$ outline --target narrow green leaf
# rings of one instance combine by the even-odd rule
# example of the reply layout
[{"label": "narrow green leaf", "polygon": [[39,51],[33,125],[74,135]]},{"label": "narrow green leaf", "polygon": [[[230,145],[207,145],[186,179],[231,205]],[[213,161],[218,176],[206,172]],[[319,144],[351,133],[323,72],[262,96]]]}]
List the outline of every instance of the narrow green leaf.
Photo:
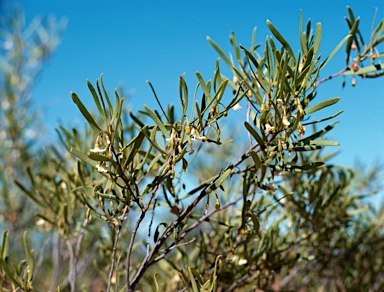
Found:
[{"label": "narrow green leaf", "polygon": [[252,153],[250,153],[253,160],[255,164],[256,169],[259,169],[261,166],[261,162],[259,157],[257,153],[253,151],[250,152]]},{"label": "narrow green leaf", "polygon": [[72,148],[71,147],[70,152],[86,163],[92,166],[92,167],[96,167],[97,163],[97,162],[91,159],[85,154],[78,150],[74,148]]},{"label": "narrow green leaf", "polygon": [[105,109],[102,108],[99,98],[95,90],[95,89],[89,80],[87,78],[86,83],[87,81],[87,85],[93,97],[95,103],[100,114],[103,118],[105,123],[107,123],[107,118],[106,114]]},{"label": "narrow green leaf", "polygon": [[308,115],[318,111],[322,109],[337,103],[340,99],[340,97],[335,97],[337,98],[332,98],[321,102],[315,105],[310,108],[305,110],[305,114]]},{"label": "narrow green leaf", "polygon": [[304,123],[302,123],[303,126],[310,125],[310,124],[314,124],[326,121],[332,119],[336,117],[345,111],[343,110],[340,111],[333,115],[329,117],[322,119],[310,122]]},{"label": "narrow green leaf", "polygon": [[46,206],[43,201],[37,198],[36,198],[35,194],[26,188],[25,187],[22,183],[17,180],[15,180],[15,184],[31,199],[38,205],[42,207],[46,207]]},{"label": "narrow green leaf", "polygon": [[[111,117],[113,114],[113,107],[107,92],[104,85],[103,78],[103,74],[100,75],[100,80],[101,86],[103,90],[104,96],[108,104],[110,115]],[[102,99],[102,96],[101,97]]]},{"label": "narrow green leaf", "polygon": [[211,89],[208,85],[208,83],[206,84],[203,78],[199,72],[195,72],[196,75],[202,88],[205,95],[209,103],[211,101],[210,94]]},{"label": "narrow green leaf", "polygon": [[334,127],[338,122],[334,122],[323,129],[311,135],[310,136],[300,140],[297,142],[301,145],[310,144],[316,139],[324,135],[333,129]]},{"label": "narrow green leaf", "polygon": [[130,117],[134,120],[134,122],[138,124],[141,128],[145,126],[143,122],[131,112],[129,113]]},{"label": "narrow green leaf", "polygon": [[23,236],[23,240],[25,251],[27,258],[28,267],[29,271],[28,276],[28,281],[31,281],[33,277],[35,267],[34,256],[34,252],[33,250],[29,250],[27,239],[27,231],[25,231]]},{"label": "narrow green leaf", "polygon": [[316,23],[316,38],[314,44],[314,53],[315,57],[318,52],[320,47],[322,36],[322,27],[321,23]]},{"label": "narrow green leaf", "polygon": [[99,154],[91,152],[88,155],[89,158],[95,161],[101,161],[108,162],[110,161],[109,157]]},{"label": "narrow green leaf", "polygon": [[189,275],[192,286],[193,292],[200,292],[198,287],[194,276],[190,267],[188,267]]},{"label": "narrow green leaf", "polygon": [[356,71],[350,70],[342,74],[345,75],[363,75],[364,78],[364,74],[371,73],[380,70],[384,70],[384,64],[377,64],[373,65],[370,65],[362,68]]},{"label": "narrow green leaf", "polygon": [[144,106],[144,107],[149,116],[151,117],[163,134],[167,139],[171,137],[170,136],[165,126],[157,116],[150,108],[145,105]]},{"label": "narrow green leaf", "polygon": [[71,94],[71,95],[74,102],[78,107],[84,117],[85,117],[92,129],[95,133],[99,133],[103,131],[102,130],[97,124],[93,117],[91,115],[78,97],[73,91]]},{"label": "narrow green leaf", "polygon": [[233,169],[227,169],[224,173],[219,176],[214,182],[214,184],[210,186],[209,190],[211,191],[215,190],[220,187],[223,183],[228,177],[231,174],[232,170]]},{"label": "narrow green leaf", "polygon": [[211,38],[207,37],[207,40],[212,46],[219,54],[223,60],[224,60],[231,70],[234,65],[225,54],[220,48]]},{"label": "narrow green leaf", "polygon": [[89,198],[93,199],[94,193],[94,192],[93,188],[86,184],[84,177],[85,177],[81,167],[80,161],[78,159],[77,164],[77,166],[78,176],[83,187],[83,189],[85,193]]},{"label": "narrow green leaf", "polygon": [[1,259],[0,257],[0,264],[3,268],[5,272],[9,278],[16,286],[21,288],[22,286],[23,285],[19,282],[17,280],[14,276],[12,272],[7,264],[2,257]]},{"label": "narrow green leaf", "polygon": [[331,53],[320,66],[320,69],[324,68],[332,59],[335,55],[340,49],[346,41],[352,37],[352,35],[347,35],[347,36],[343,38],[333,50]]},{"label": "narrow green leaf", "polygon": [[249,133],[254,137],[261,148],[264,149],[265,147],[264,140],[262,138],[256,131],[248,122],[244,122],[244,124]]},{"label": "narrow green leaf", "polygon": [[353,23],[353,24],[350,30],[350,33],[349,33],[352,37],[348,39],[346,45],[346,49],[345,49],[347,54],[346,61],[348,65],[350,53],[352,44],[358,29],[359,22],[359,18],[357,18]]},{"label": "narrow green leaf", "polygon": [[280,33],[273,25],[268,19],[267,21],[267,25],[270,30],[272,33],[276,38],[283,46],[289,53],[291,58],[292,58],[293,63],[295,64],[295,57],[292,49],[289,44]]},{"label": "narrow green leaf", "polygon": [[341,144],[335,141],[327,140],[313,140],[312,142],[311,140],[311,145],[322,146],[338,146]]},{"label": "narrow green leaf", "polygon": [[124,164],[123,169],[126,169],[127,165],[131,163],[132,162],[142,143],[145,136],[145,134],[148,130],[148,126],[144,127],[136,137],[135,140],[135,142],[131,150],[130,151],[129,155],[127,158],[127,159]]},{"label": "narrow green leaf", "polygon": [[9,243],[8,234],[8,230],[4,230],[3,234],[2,239],[1,251],[0,258],[5,260],[7,263],[9,252]]},{"label": "narrow green leaf", "polygon": [[182,114],[181,119],[184,119],[188,106],[188,88],[183,75],[181,75],[179,79],[179,94],[182,106]]},{"label": "narrow green leaf", "polygon": [[170,123],[170,121],[169,121],[165,111],[163,108],[161,103],[157,95],[153,86],[150,81],[147,80],[146,82],[148,83],[153,93],[157,103],[158,103],[159,106],[165,118],[167,119],[168,123]]},{"label": "narrow green leaf", "polygon": [[309,170],[317,168],[325,164],[323,163],[325,162],[315,162],[307,164],[306,164],[302,166],[302,169],[305,170]]},{"label": "narrow green leaf", "polygon": [[[156,141],[156,133],[157,129],[157,125],[152,129],[151,136],[149,136],[147,132],[143,132],[148,139],[158,151],[159,151],[163,154],[167,156],[168,154],[160,147]],[[151,138],[154,131],[153,137],[155,137],[155,138]]]}]

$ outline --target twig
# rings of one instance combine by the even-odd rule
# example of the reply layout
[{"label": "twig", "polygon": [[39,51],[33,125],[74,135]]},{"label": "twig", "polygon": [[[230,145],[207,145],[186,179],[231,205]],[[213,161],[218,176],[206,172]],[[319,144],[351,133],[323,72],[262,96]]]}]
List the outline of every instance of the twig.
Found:
[{"label": "twig", "polygon": [[60,238],[58,233],[54,233],[53,236],[52,256],[52,260],[54,269],[53,275],[50,287],[50,291],[52,291],[56,290],[59,279],[60,274],[62,265],[61,266],[59,252],[61,249],[60,242]]},{"label": "twig", "polygon": [[69,255],[69,280],[71,292],[75,292],[76,278],[76,260],[73,253],[73,249],[71,244],[69,240],[66,240],[66,244],[68,249]]},{"label": "twig", "polygon": [[153,221],[155,214],[155,210],[158,197],[157,192],[155,197],[154,204],[152,211],[152,214],[148,230],[147,248],[147,254],[149,253],[150,243],[151,228],[152,228]]},{"label": "twig", "polygon": [[348,68],[350,67],[347,67],[343,69],[342,70],[327,77],[322,79],[317,80],[316,83],[316,87],[317,87],[322,83],[332,79],[341,75],[350,69]]},{"label": "twig", "polygon": [[77,259],[80,253],[82,240],[84,235],[85,229],[89,221],[86,217],[81,228],[78,234],[78,238],[77,240],[76,247],[75,258]]},{"label": "twig", "polygon": [[[123,255],[123,252],[121,252],[117,260],[116,266],[116,270],[115,272],[117,276],[118,274],[118,270],[120,263],[121,260]],[[117,292],[118,290],[118,281],[119,277],[116,277],[115,290]]]},{"label": "twig", "polygon": [[112,279],[114,267],[115,262],[115,258],[117,250],[117,245],[119,237],[121,226],[120,224],[116,229],[116,233],[115,235],[113,249],[111,257],[111,265],[108,278],[107,292],[109,292],[110,291]]},{"label": "twig", "polygon": [[[230,206],[235,204],[243,198],[241,196],[234,201],[228,203],[223,206],[219,209],[214,209],[209,212],[205,215],[203,216],[188,228],[184,230],[184,232],[179,236],[175,242],[171,244],[168,248],[163,250],[164,251],[160,251],[160,253],[163,253],[148,264],[151,265],[157,262],[163,258],[166,257],[164,256],[170,252],[170,251],[179,246],[186,245],[184,244],[178,244],[176,243],[182,240],[183,240],[188,233],[193,230],[199,225],[205,221],[210,217],[215,214],[215,213],[223,210]],[[191,242],[187,242],[187,244],[189,243]]]},{"label": "twig", "polygon": [[[158,183],[152,192],[151,196],[146,206],[142,210],[140,216],[137,221],[134,229],[132,232],[131,238],[127,252],[126,269],[127,270],[126,275],[126,281],[127,287],[126,291],[129,292],[133,291],[133,288],[135,286],[131,284],[129,280],[130,274],[130,267],[131,257],[133,246],[138,229],[141,223],[144,219],[147,212],[150,206],[152,201],[156,194],[160,186],[160,183]],[[165,175],[167,171],[166,171],[161,175],[163,176]],[[147,254],[146,258],[149,255]]]}]

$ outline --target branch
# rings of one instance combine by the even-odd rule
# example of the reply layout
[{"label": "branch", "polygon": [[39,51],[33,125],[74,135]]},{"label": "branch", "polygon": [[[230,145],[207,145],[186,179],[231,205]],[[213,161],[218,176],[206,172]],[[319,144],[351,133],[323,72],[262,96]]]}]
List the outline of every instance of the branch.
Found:
[{"label": "branch", "polygon": [[343,69],[342,70],[327,77],[319,80],[317,81],[316,82],[316,86],[317,88],[320,84],[330,80],[341,75],[347,71],[350,70],[349,67],[347,67]]},{"label": "branch", "polygon": [[[132,232],[132,234],[130,242],[127,253],[126,268],[127,272],[126,273],[127,292],[133,291],[133,289],[134,285],[129,281],[130,273],[131,256],[132,252],[133,246],[138,229],[141,223],[144,219],[147,212],[150,206],[152,201],[156,194],[161,184],[160,185],[160,181],[156,186],[152,192],[148,202],[146,206],[142,210],[140,216],[137,221],[134,229]],[[158,178],[157,176],[154,180],[160,179],[160,178],[165,176],[168,171],[169,170],[165,170],[162,175]],[[148,255],[148,252],[145,258],[146,259]]]}]

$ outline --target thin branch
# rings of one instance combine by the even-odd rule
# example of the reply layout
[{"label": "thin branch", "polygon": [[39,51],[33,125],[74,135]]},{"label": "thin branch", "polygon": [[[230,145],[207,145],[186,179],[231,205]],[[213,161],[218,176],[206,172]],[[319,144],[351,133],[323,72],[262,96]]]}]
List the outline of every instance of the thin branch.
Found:
[{"label": "thin branch", "polygon": [[68,249],[69,255],[69,276],[70,290],[71,292],[75,292],[76,278],[76,259],[75,259],[72,246],[69,240],[66,240],[66,244]]},{"label": "thin branch", "polygon": [[76,260],[76,262],[78,258],[80,253],[82,240],[84,235],[85,229],[89,222],[87,218],[86,217],[81,228],[78,234],[78,238],[77,239],[75,255]]},{"label": "thin branch", "polygon": [[[199,225],[204,222],[209,218],[216,213],[225,209],[232,205],[234,205],[243,198],[239,197],[234,201],[228,203],[224,205],[219,209],[214,209],[209,212],[198,220],[188,228],[184,230],[184,232],[179,236],[175,242],[171,244],[168,248],[163,250],[164,251],[160,251],[160,253],[163,253],[148,264],[151,265],[157,262],[163,258],[172,250],[178,246],[186,245],[184,244],[176,244],[179,242],[184,239],[187,234],[191,231],[193,230]],[[189,243],[191,242],[186,242]]]},{"label": "thin branch", "polygon": [[121,223],[116,229],[116,233],[115,235],[113,249],[111,257],[111,265],[108,278],[107,292],[109,292],[111,287],[113,273],[115,261],[115,258],[117,250],[117,245],[119,237],[121,227]]},{"label": "thin branch", "polygon": [[316,82],[316,86],[317,88],[320,84],[330,80],[341,75],[347,71],[349,71],[349,67],[347,67],[343,69],[342,70],[327,77],[322,79],[317,80]]},{"label": "thin branch", "polygon": [[157,202],[158,196],[156,191],[155,201],[154,199],[154,205],[152,210],[152,214],[148,230],[147,248],[147,254],[149,253],[150,245],[151,228],[152,228],[153,221],[155,214],[155,210]]},{"label": "thin branch", "polygon": [[[126,273],[126,281],[127,287],[126,291],[129,292],[133,291],[133,287],[135,286],[131,284],[129,280],[130,275],[130,271],[131,257],[133,246],[139,226],[144,219],[147,212],[150,206],[152,201],[156,194],[160,186],[160,183],[157,183],[146,206],[142,210],[140,216],[137,221],[134,229],[132,232],[131,238],[128,249],[127,253],[126,268],[127,272]],[[167,170],[165,170],[161,177],[163,177],[167,172]],[[149,254],[144,258],[146,259],[148,255]]]}]

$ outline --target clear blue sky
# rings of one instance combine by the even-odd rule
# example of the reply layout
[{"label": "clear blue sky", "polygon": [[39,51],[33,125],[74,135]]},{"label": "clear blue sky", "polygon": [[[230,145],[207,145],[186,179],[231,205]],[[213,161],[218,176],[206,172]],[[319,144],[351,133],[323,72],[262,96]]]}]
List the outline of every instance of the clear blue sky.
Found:
[{"label": "clear blue sky", "polygon": [[[178,77],[184,72],[192,93],[196,83],[195,71],[199,71],[206,79],[211,78],[218,56],[206,41],[206,35],[210,37],[226,51],[230,51],[228,38],[231,31],[235,32],[239,43],[249,46],[253,28],[258,26],[257,41],[262,43],[268,33],[265,20],[270,19],[288,40],[296,42],[298,49],[298,28],[300,8],[303,12],[305,21],[309,17],[313,23],[320,21],[323,25],[323,40],[321,51],[325,56],[347,33],[344,17],[347,13],[346,5],[352,6],[356,16],[361,16],[361,30],[368,39],[376,6],[379,9],[376,24],[384,17],[384,1],[306,1],[229,1],[225,0],[205,1],[201,0],[187,1],[154,1],[46,0],[21,1],[28,21],[37,15],[52,15],[68,17],[68,27],[62,43],[45,69],[34,94],[37,106],[43,110],[45,121],[51,132],[60,119],[64,124],[81,122],[81,118],[69,95],[70,90],[76,92],[89,106],[93,103],[85,82],[86,78],[94,82],[103,72],[106,85],[111,91],[117,86],[122,85],[126,91],[134,90],[134,95],[129,102],[135,110],[141,109],[143,104],[154,105],[152,93],[145,81],[150,79],[163,102],[178,102]],[[383,89],[384,79],[372,80],[357,80],[357,87],[352,88],[348,79],[346,88],[341,89],[341,79],[336,79],[321,87],[319,91],[320,98],[343,97],[331,113],[343,109],[347,111],[338,118],[341,122],[329,137],[341,142],[342,152],[334,162],[350,166],[358,159],[369,165],[383,158],[384,140],[384,96]],[[321,78],[343,68],[345,56],[342,50]]]}]

